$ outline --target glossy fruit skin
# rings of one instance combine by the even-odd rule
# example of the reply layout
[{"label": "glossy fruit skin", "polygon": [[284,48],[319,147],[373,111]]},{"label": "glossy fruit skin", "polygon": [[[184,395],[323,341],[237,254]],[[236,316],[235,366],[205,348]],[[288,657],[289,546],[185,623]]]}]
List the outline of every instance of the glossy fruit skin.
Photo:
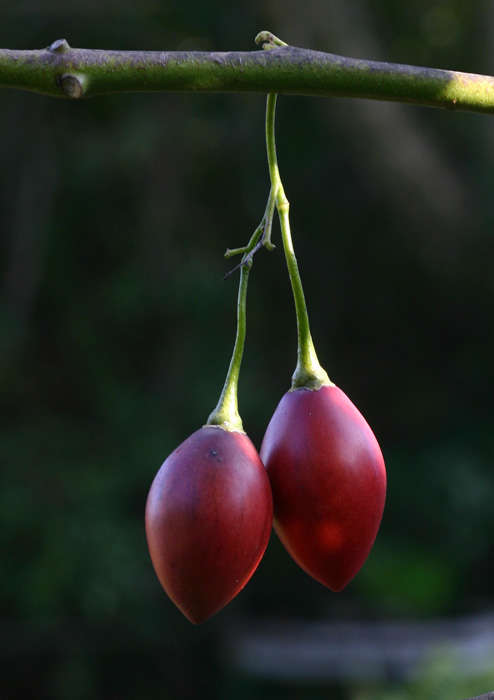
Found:
[{"label": "glossy fruit skin", "polygon": [[314,390],[297,389],[284,395],[270,421],[261,446],[260,456],[268,472],[272,488],[274,505],[274,527],[281,541],[294,560],[311,576],[334,591],[342,590],[363,565],[375,540],[384,508],[386,488],[386,473],[383,457],[376,439],[360,412],[339,388],[333,385]]},{"label": "glossy fruit skin", "polygon": [[246,585],[260,562],[268,543],[272,526],[273,509],[270,483],[258,454],[251,441],[244,433],[225,430],[219,427],[205,426],[192,434],[166,459],[152,483],[146,505],[146,535],[153,566],[161,584],[171,599],[189,620],[196,624],[204,621],[226,605]]}]

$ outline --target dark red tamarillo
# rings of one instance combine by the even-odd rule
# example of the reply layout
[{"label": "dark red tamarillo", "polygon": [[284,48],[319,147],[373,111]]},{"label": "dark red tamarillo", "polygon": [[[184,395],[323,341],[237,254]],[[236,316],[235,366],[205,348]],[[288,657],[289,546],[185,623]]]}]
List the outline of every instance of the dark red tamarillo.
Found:
[{"label": "dark red tamarillo", "polygon": [[237,312],[237,332],[233,354],[224,387],[217,406],[208,419],[208,424],[191,435],[166,459],[153,481],[147,500],[145,518],[147,539],[152,562],[161,585],[175,604],[192,623],[201,623],[225,606],[246,585],[261,560],[268,543],[272,526],[273,505],[269,480],[255,448],[243,430],[237,406],[237,385],[245,337],[246,297],[249,265],[244,265],[241,270]]},{"label": "dark red tamarillo", "polygon": [[167,458],[153,481],[146,504],[146,532],[150,554],[157,576],[168,595],[188,619],[194,623],[201,623],[226,605],[248,582],[258,565],[267,546],[272,526],[272,496],[265,470],[250,439],[243,433],[214,426],[205,426],[191,435]]},{"label": "dark red tamarillo", "polygon": [[376,439],[362,415],[344,393],[337,386],[331,385],[314,390],[300,388],[286,393],[281,400],[266,430],[260,453],[269,475],[274,500],[274,527],[281,541],[294,560],[311,576],[334,591],[340,591],[355,575],[364,563],[374,542],[383,513],[386,489],[386,475],[383,457]]}]

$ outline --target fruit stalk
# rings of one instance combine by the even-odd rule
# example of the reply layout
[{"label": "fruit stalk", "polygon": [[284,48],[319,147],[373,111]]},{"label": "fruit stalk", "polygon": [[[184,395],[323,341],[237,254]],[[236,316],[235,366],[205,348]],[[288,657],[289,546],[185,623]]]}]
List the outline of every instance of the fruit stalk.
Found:
[{"label": "fruit stalk", "polygon": [[296,313],[298,345],[297,352],[297,365],[293,375],[291,389],[303,388],[316,390],[324,386],[333,386],[326,372],[319,363],[311,335],[308,315],[303,288],[291,236],[289,218],[289,203],[284,191],[279,172],[276,150],[275,137],[275,116],[277,95],[272,93],[267,96],[266,113],[266,143],[268,163],[272,189],[276,194],[276,205],[280,222],[284,252],[292,289]]},{"label": "fruit stalk", "polygon": [[243,355],[246,332],[246,305],[248,281],[252,260],[248,259],[240,267],[240,279],[237,303],[237,323],[236,336],[231,360],[223,388],[217,405],[208,418],[206,425],[213,426],[218,426],[226,430],[244,432],[241,418],[238,409],[238,381]]}]

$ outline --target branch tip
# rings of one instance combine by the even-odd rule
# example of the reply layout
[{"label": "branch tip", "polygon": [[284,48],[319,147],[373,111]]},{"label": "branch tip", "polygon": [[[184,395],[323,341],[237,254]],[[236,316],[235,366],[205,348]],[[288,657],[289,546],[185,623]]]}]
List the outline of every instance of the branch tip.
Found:
[{"label": "branch tip", "polygon": [[248,250],[248,246],[244,247],[241,247],[233,249],[227,248],[224,255],[225,258],[230,258],[240,254],[244,254],[249,251]]},{"label": "branch tip", "polygon": [[288,45],[269,31],[263,30],[256,35],[255,40],[256,45],[260,46],[264,50],[268,50],[277,48],[282,47],[287,47]]},{"label": "branch tip", "polygon": [[54,41],[48,48],[49,51],[56,53],[63,53],[69,50],[70,46],[65,38],[61,38]]}]

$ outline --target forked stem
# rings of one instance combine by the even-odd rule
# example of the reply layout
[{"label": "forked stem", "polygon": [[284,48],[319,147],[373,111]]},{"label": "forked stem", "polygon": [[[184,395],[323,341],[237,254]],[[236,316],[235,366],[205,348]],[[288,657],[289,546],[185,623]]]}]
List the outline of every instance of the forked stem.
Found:
[{"label": "forked stem", "polygon": [[217,405],[208,418],[206,425],[220,427],[226,430],[243,432],[243,425],[238,409],[238,382],[244,347],[246,332],[246,306],[248,279],[255,252],[262,246],[272,249],[271,236],[272,222],[275,206],[279,217],[284,251],[294,299],[297,322],[298,345],[296,369],[292,377],[292,390],[303,388],[313,390],[332,384],[318,360],[310,332],[309,321],[301,279],[291,237],[289,218],[289,203],[286,197],[279,172],[275,141],[275,115],[277,95],[273,93],[267,96],[266,117],[266,137],[267,155],[271,185],[270,193],[263,218],[245,247],[226,250],[226,257],[243,254],[240,264],[240,279],[237,306],[237,327],[234,348],[224,386]]},{"label": "forked stem", "polygon": [[217,405],[208,418],[206,425],[211,426],[217,426],[229,431],[243,432],[243,424],[238,409],[238,381],[244,348],[246,332],[246,307],[248,280],[250,269],[252,265],[252,259],[246,261],[241,265],[237,307],[237,325],[235,343],[224,386]]},{"label": "forked stem", "polygon": [[326,372],[319,363],[311,336],[307,309],[300,274],[291,236],[289,218],[289,203],[286,197],[279,172],[276,150],[275,137],[275,116],[277,95],[272,93],[267,96],[266,115],[266,137],[267,155],[272,189],[276,197],[276,205],[280,222],[284,252],[293,293],[297,322],[298,345],[297,354],[297,365],[292,378],[292,390],[303,388],[316,390],[323,386],[332,384]]}]

